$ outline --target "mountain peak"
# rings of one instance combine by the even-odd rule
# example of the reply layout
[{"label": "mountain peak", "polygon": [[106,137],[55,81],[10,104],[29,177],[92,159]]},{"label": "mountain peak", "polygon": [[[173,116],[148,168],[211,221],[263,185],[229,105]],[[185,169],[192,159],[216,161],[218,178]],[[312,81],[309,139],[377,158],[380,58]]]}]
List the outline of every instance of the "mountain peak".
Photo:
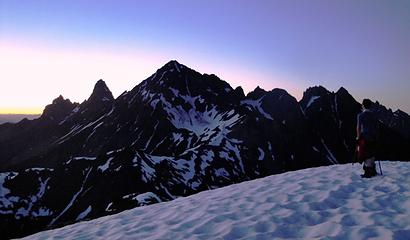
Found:
[{"label": "mountain peak", "polygon": [[167,65],[170,64],[174,64],[181,65],[177,60],[170,60],[167,64]]},{"label": "mountain peak", "polygon": [[337,90],[336,95],[339,98],[345,99],[344,100],[352,103],[356,103],[356,101],[352,95],[343,87],[341,87]]},{"label": "mountain peak", "polygon": [[234,91],[238,98],[241,99],[245,98],[245,96],[243,88],[240,86],[239,86],[235,88]]},{"label": "mountain peak", "polygon": [[93,92],[98,91],[100,91],[100,89],[106,92],[110,92],[110,91],[107,86],[104,80],[101,79],[97,81],[94,87],[94,88]]},{"label": "mountain peak", "polygon": [[265,92],[267,91],[263,89],[259,86],[257,86],[254,91],[261,91]]},{"label": "mountain peak", "polygon": [[104,80],[100,79],[96,82],[95,86],[96,85],[105,85],[106,87],[106,84]]},{"label": "mountain peak", "polygon": [[253,90],[253,91],[248,93],[246,97],[248,98],[255,99],[259,98],[266,94],[267,93],[266,90],[263,89],[258,86]]},{"label": "mountain peak", "polygon": [[174,60],[170,60],[169,62],[164,65],[164,66],[160,68],[160,70],[165,71],[174,70],[178,72],[182,72],[180,71],[185,67],[184,65],[179,63],[178,61]]},{"label": "mountain peak", "polygon": [[284,96],[282,95],[287,95],[291,96],[290,95],[285,89],[277,88],[275,88],[270,91],[269,92],[270,94],[275,95]]},{"label": "mountain peak", "polygon": [[52,104],[60,104],[66,101],[70,102],[71,103],[70,99],[67,98],[67,99],[68,100],[64,99],[65,98],[61,95],[59,96],[55,99],[54,99]]},{"label": "mountain peak", "polygon": [[88,102],[101,102],[99,101],[107,102],[105,101],[110,102],[114,100],[114,98],[111,92],[104,81],[101,79],[97,81],[95,85],[92,93],[88,100]]},{"label": "mountain peak", "polygon": [[341,94],[347,94],[345,93],[349,94],[349,93],[344,87],[340,87],[337,91],[336,93]]},{"label": "mountain peak", "polygon": [[326,88],[320,85],[318,86],[310,87],[306,89],[307,90],[303,93],[303,97],[318,96],[322,96],[326,95],[330,93]]},{"label": "mountain peak", "polygon": [[56,120],[60,120],[68,114],[73,109],[78,105],[77,103],[73,103],[68,99],[64,99],[63,95],[59,95],[59,97],[55,98],[52,102],[52,104],[47,105],[44,110],[42,115],[41,118],[46,119]]},{"label": "mountain peak", "polygon": [[400,116],[404,116],[408,118],[410,117],[409,114],[408,114],[400,109],[397,109],[394,113]]}]

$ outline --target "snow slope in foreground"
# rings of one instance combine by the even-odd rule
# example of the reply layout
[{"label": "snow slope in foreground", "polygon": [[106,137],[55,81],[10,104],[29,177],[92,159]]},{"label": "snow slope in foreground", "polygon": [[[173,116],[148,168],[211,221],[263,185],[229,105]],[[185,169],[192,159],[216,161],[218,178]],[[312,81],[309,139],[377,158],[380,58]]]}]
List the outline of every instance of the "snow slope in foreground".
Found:
[{"label": "snow slope in foreground", "polygon": [[307,169],[268,177],[201,193],[169,202],[129,210],[118,214],[39,233],[28,237],[32,239],[62,238],[73,239],[230,239],[314,238],[345,239],[410,239],[410,163],[396,162],[381,162],[384,175],[369,179],[360,179],[361,167],[357,164],[353,166],[349,164]]}]

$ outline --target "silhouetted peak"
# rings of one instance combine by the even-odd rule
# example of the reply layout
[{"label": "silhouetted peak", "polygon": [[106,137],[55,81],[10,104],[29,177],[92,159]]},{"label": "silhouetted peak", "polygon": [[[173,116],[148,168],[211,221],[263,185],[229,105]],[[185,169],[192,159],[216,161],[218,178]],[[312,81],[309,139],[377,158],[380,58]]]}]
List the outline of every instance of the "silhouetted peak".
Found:
[{"label": "silhouetted peak", "polygon": [[61,95],[58,96],[60,97],[55,98],[52,102],[52,104],[57,105],[57,104],[61,104],[66,102],[70,103],[72,102],[68,99],[63,99],[65,98]]},{"label": "silhouetted peak", "polygon": [[234,91],[237,97],[239,97],[241,99],[245,97],[244,91],[241,86],[239,86],[235,88]]},{"label": "silhouetted peak", "polygon": [[222,81],[219,77],[214,74],[205,74],[207,73],[202,74],[182,64],[175,60],[171,60],[164,65],[160,68],[149,78],[146,80],[153,82],[159,83],[166,82],[169,80],[176,81],[174,80],[184,81],[184,83],[186,78],[193,79],[196,84],[198,79],[204,78],[211,81]]},{"label": "silhouetted peak", "polygon": [[162,72],[167,71],[172,71],[181,72],[182,68],[183,69],[187,67],[175,60],[171,60],[158,70]]},{"label": "silhouetted peak", "polygon": [[279,88],[275,88],[270,91],[268,93],[275,96],[282,96],[287,95],[291,96],[290,95],[286,90]]},{"label": "silhouetted peak", "polygon": [[396,116],[410,118],[409,114],[408,114],[400,109],[396,110],[394,113]]},{"label": "silhouetted peak", "polygon": [[342,95],[346,94],[349,94],[350,95],[348,91],[343,87],[340,87],[337,91],[336,93],[339,94],[344,94]]},{"label": "silhouetted peak", "polygon": [[267,91],[263,89],[258,86],[252,91],[253,92],[248,93],[246,97],[248,98],[255,99],[259,98],[263,96],[267,93]]},{"label": "silhouetted peak", "polygon": [[306,89],[301,100],[299,101],[303,109],[304,108],[305,109],[309,107],[314,103],[318,101],[315,100],[319,99],[323,99],[327,97],[330,93],[327,89],[322,86],[313,86],[315,87],[310,87]]},{"label": "silhouetted peak", "polygon": [[176,60],[171,60],[166,64],[169,65],[175,65],[175,64],[180,66],[181,64]]},{"label": "silhouetted peak", "polygon": [[41,117],[43,119],[47,119],[59,121],[60,120],[72,111],[78,104],[76,103],[72,103],[69,99],[65,99],[61,94],[60,96],[53,100],[52,102],[53,103],[46,106]]},{"label": "silhouetted peak", "polygon": [[358,104],[359,104],[354,98],[345,88],[341,87],[340,87],[336,93],[335,93],[337,98],[341,100],[338,101],[342,101],[346,103],[344,104],[351,104],[352,106],[355,105],[355,107],[360,108]]},{"label": "silhouetted peak", "polygon": [[98,80],[94,87],[93,91],[89,99],[88,98],[88,102],[99,102],[101,101],[106,102],[110,102],[114,100],[114,98],[111,92],[104,81],[101,79],[99,80]]},{"label": "silhouetted peak", "polygon": [[258,85],[254,90],[254,92],[266,92],[266,90],[264,90],[264,89],[259,87]]},{"label": "silhouetted peak", "polygon": [[287,103],[285,104],[292,102],[297,103],[297,100],[285,90],[283,89],[277,88],[275,88],[268,92],[267,93],[265,99],[269,100],[267,101],[272,101],[279,102],[282,104]]},{"label": "silhouetted peak", "polygon": [[[174,60],[172,60],[159,69],[147,79],[133,89],[131,95],[140,94],[141,87],[148,91],[161,93],[168,92],[172,89],[174,93],[176,89],[180,95],[192,96],[196,96],[200,95],[205,98],[212,98],[212,101],[221,101],[228,99],[232,100],[233,99],[238,100],[243,98],[241,95],[238,99],[234,92],[234,89],[227,83],[214,74],[208,74],[204,73],[202,74],[190,68],[185,66]],[[232,97],[234,93],[234,99]],[[218,98],[218,100],[214,98]]]},{"label": "silhouetted peak", "polygon": [[[147,79],[148,83],[150,84],[154,83],[155,84],[161,84],[165,81],[172,79],[175,79],[176,76],[182,76],[181,72],[182,73],[186,74],[187,70],[192,70],[176,61],[177,60],[171,60],[161,67],[152,75]],[[146,83],[144,80],[143,84]]]},{"label": "silhouetted peak", "polygon": [[322,96],[326,95],[330,93],[325,87],[319,85],[319,86],[310,87],[304,92],[304,96]]},{"label": "silhouetted peak", "polygon": [[106,84],[104,80],[100,79],[96,82],[95,86],[102,85],[100,86],[105,86],[106,88]]},{"label": "silhouetted peak", "polygon": [[105,82],[106,81],[104,81],[101,79],[97,81],[94,87],[94,88],[93,92],[100,91],[107,92],[107,93],[109,92],[110,94],[110,91]]},{"label": "silhouetted peak", "polygon": [[[380,102],[376,100],[377,101],[372,101],[371,99],[372,107],[373,109],[377,109],[388,110],[388,108],[381,104],[380,103]],[[390,111],[392,110],[390,109],[389,109]]]}]

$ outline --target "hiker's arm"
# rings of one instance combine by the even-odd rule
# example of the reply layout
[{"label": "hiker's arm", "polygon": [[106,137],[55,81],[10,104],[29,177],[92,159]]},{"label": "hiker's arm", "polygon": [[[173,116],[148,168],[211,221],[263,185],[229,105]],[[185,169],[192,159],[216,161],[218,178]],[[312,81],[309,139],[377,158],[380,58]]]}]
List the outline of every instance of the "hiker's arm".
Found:
[{"label": "hiker's arm", "polygon": [[358,114],[357,119],[357,123],[356,132],[357,134],[356,139],[357,141],[360,137],[360,131],[361,133],[360,124],[360,119]]}]

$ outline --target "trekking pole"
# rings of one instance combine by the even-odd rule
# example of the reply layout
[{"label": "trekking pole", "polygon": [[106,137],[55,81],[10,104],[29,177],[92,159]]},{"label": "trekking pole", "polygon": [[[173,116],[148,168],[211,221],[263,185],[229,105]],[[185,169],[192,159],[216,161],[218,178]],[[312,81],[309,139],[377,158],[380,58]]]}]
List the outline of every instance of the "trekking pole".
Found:
[{"label": "trekking pole", "polygon": [[379,159],[379,166],[381,175],[383,175],[380,161]]}]

